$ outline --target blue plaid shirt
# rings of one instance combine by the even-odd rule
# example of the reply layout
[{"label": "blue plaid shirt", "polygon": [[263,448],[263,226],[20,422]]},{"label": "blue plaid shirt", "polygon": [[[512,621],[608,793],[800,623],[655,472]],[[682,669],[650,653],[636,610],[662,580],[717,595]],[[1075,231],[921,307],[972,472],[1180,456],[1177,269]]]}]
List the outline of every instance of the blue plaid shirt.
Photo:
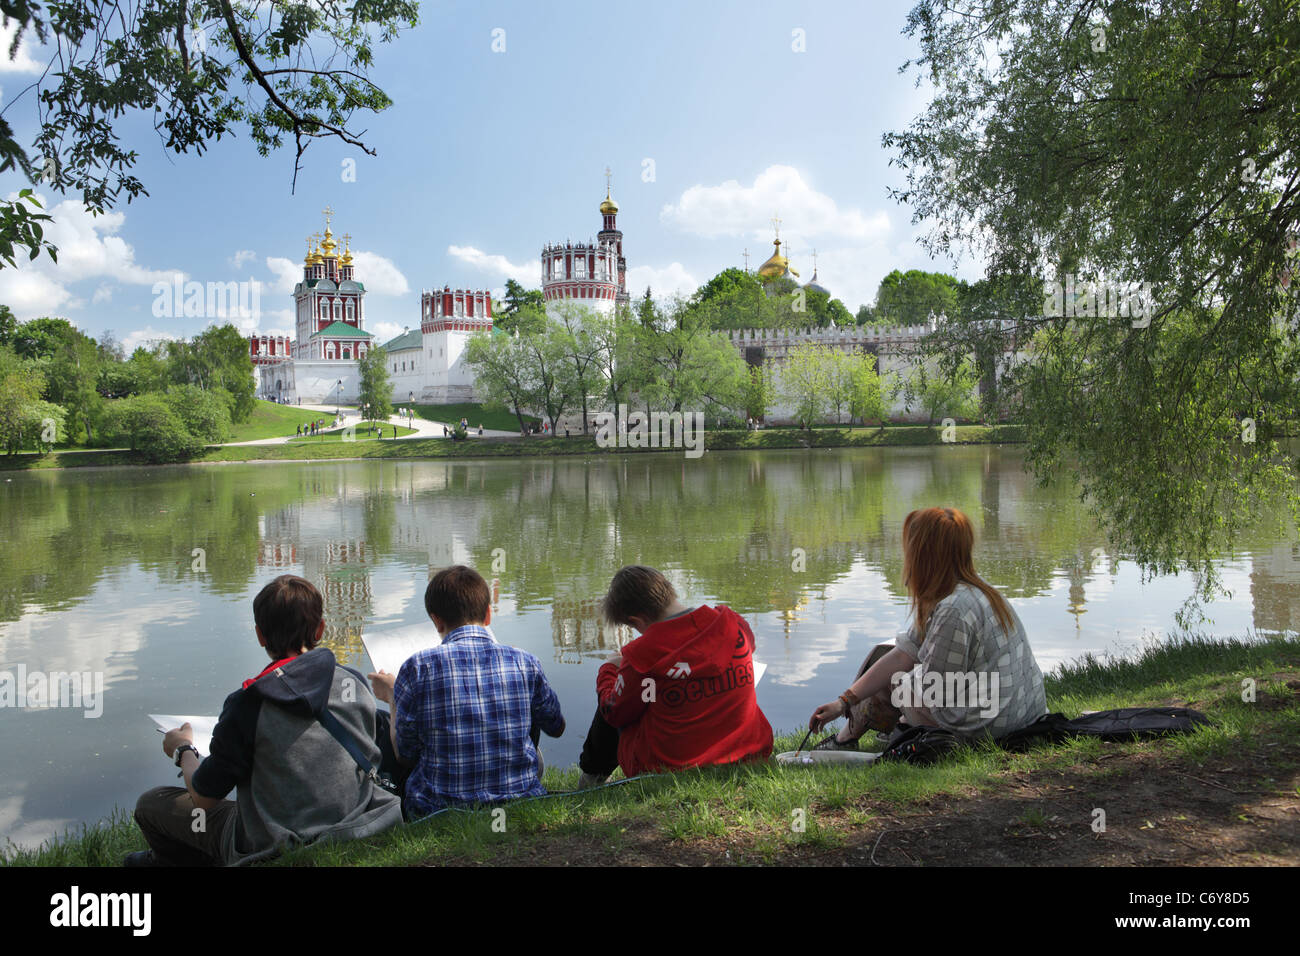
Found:
[{"label": "blue plaid shirt", "polygon": [[555,737],[565,728],[558,698],[548,683],[537,657],[522,650],[497,643],[489,627],[467,624],[449,631],[441,645],[418,652],[403,663],[395,682],[393,708],[398,752],[407,762],[417,762],[406,783],[408,810],[419,816],[449,805],[491,802],[546,793],[539,778],[539,756],[529,733],[533,726]]}]

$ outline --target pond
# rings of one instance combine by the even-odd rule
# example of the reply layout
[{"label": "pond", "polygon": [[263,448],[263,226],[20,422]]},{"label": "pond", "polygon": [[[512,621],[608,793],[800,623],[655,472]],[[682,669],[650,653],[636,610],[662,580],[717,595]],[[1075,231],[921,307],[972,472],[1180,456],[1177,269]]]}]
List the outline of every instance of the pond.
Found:
[{"label": "pond", "polygon": [[[493,585],[495,634],[538,656],[559,696],[570,730],[559,740],[542,737],[548,767],[574,764],[595,703],[595,669],[631,634],[601,626],[595,610],[612,573],[625,563],[650,564],[667,572],[688,604],[724,602],[749,619],[768,670],[759,687],[759,703],[778,732],[804,725],[814,707],[841,692],[870,648],[904,627],[908,604],[901,582],[900,524],[910,509],[933,505],[960,507],[975,523],[977,569],[1013,601],[1044,671],[1084,653],[1125,653],[1176,631],[1174,616],[1193,588],[1187,574],[1144,581],[1136,566],[1110,552],[1071,486],[1039,488],[1014,447],[938,447],[709,454],[695,461],[669,454],[477,461],[286,463],[21,473],[0,482],[0,676],[73,671],[103,675],[102,713],[90,719],[78,708],[33,706],[0,708],[0,839],[29,845],[133,802],[145,788],[176,781],[146,713],[216,714],[227,694],[268,662],[253,634],[251,599],[276,574],[293,572],[313,580],[326,597],[327,643],[344,663],[371,668],[360,636],[369,630],[426,622],[421,596],[431,571],[455,562],[476,566]],[[1283,530],[1260,528],[1219,564],[1230,595],[1208,605],[1203,632],[1224,635],[1294,629],[1300,617],[1300,552]]]}]

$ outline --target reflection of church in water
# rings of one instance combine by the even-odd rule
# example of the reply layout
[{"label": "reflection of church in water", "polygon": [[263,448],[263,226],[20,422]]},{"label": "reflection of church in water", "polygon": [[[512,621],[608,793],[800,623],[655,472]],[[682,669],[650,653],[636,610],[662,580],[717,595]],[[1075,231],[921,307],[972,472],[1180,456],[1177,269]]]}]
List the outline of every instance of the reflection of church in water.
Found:
[{"label": "reflection of church in water", "polygon": [[631,628],[624,625],[610,625],[603,620],[601,609],[603,598],[562,598],[552,601],[551,630],[556,663],[580,663],[584,657],[597,656],[606,657],[618,651],[636,636]]},{"label": "reflection of church in water", "polygon": [[267,573],[297,573],[313,583],[322,594],[326,625],[322,644],[333,651],[340,663],[347,664],[363,659],[365,652],[361,637],[365,622],[370,619],[372,599],[370,576],[375,556],[364,540],[325,541],[294,544],[300,540],[297,508],[287,508],[275,514],[263,516],[257,565]]}]

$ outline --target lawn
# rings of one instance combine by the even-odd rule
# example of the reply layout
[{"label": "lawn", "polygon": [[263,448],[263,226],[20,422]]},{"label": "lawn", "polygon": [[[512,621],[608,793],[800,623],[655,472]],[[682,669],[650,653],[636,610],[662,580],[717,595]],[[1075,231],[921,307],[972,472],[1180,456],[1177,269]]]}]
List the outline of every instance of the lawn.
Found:
[{"label": "lawn", "polygon": [[[1275,636],[1260,640],[1232,641],[1188,638],[1149,648],[1135,659],[1100,661],[1090,657],[1060,668],[1045,679],[1049,709],[1073,716],[1084,710],[1143,705],[1190,706],[1207,714],[1214,723],[1191,734],[1151,742],[1110,744],[1087,737],[1017,755],[988,746],[964,750],[929,768],[904,764],[779,766],[772,761],[646,776],[572,794],[577,768],[547,768],[545,783],[551,795],[498,808],[448,811],[361,841],[300,847],[276,861],[281,865],[603,864],[770,864],[989,863],[1005,865],[1295,864],[1300,858],[1300,836],[1294,823],[1300,794],[1300,637]],[[1,864],[117,866],[125,853],[145,846],[127,811],[118,809],[111,817],[36,849],[0,852]],[[775,751],[793,750],[804,734],[797,729],[778,736]],[[1105,810],[1105,826],[1097,829],[1098,809]]]},{"label": "lawn", "polygon": [[[520,424],[512,411],[498,409],[489,409],[478,403],[458,403],[460,404],[437,405],[416,404],[414,407],[418,416],[427,420],[456,424],[463,416],[475,430],[480,423],[486,429],[500,430],[518,433]],[[525,422],[539,423],[540,419],[530,415],[524,415]]]},{"label": "lawn", "polygon": [[298,424],[308,423],[323,416],[321,412],[292,406],[284,405],[258,400],[255,408],[248,421],[233,426],[230,442],[241,442],[293,435]]}]

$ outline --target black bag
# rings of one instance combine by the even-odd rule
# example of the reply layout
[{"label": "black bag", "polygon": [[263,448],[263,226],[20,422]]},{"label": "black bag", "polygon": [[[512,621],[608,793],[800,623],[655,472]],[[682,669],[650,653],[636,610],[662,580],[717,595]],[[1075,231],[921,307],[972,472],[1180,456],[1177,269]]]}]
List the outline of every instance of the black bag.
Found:
[{"label": "black bag", "polygon": [[998,746],[1009,751],[1022,752],[1038,744],[1059,743],[1072,736],[1093,736],[1112,742],[1147,740],[1171,735],[1191,732],[1200,726],[1210,726],[1211,720],[1199,711],[1178,707],[1136,707],[1105,710],[1070,719],[1059,713],[1045,714],[1033,724],[997,739]]}]

